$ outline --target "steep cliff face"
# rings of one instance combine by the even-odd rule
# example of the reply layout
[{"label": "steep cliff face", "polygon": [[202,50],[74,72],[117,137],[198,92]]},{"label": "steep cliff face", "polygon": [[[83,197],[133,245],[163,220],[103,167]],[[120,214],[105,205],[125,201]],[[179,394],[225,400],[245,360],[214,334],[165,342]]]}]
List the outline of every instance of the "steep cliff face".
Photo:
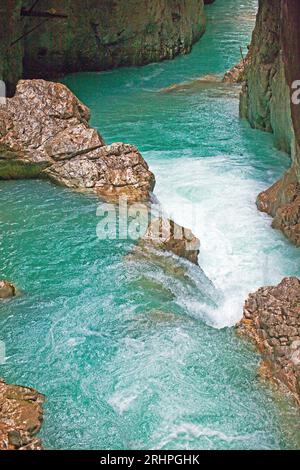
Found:
[{"label": "steep cliff face", "polygon": [[[1,56],[0,75],[10,86],[16,84],[21,75],[32,78],[50,78],[64,73],[85,70],[95,71],[126,65],[139,65],[172,58],[178,54],[189,52],[194,42],[198,40],[205,31],[204,0],[53,0],[39,0],[31,12],[30,8],[36,3],[31,0],[3,0],[0,7],[1,19]],[[45,18],[39,14],[45,12],[65,14],[66,18]],[[12,43],[24,35],[22,39],[13,44]]]},{"label": "steep cliff face", "polygon": [[24,24],[20,16],[22,0],[1,0],[0,5],[0,79],[5,80],[9,93],[11,92],[15,84],[22,76],[22,71],[23,45],[22,41],[18,41],[15,45],[11,44],[23,34]]},{"label": "steep cliff face", "polygon": [[246,81],[241,96],[240,110],[242,117],[246,117],[254,127],[273,132],[276,145],[281,149],[291,153],[292,161],[291,169],[285,174],[281,180],[258,196],[257,204],[259,209],[271,215],[274,219],[272,224],[274,228],[279,229],[296,245],[300,247],[300,115],[299,104],[293,104],[290,96],[293,92],[292,83],[300,78],[300,17],[299,4],[297,0],[282,0],[275,2],[271,0],[260,0],[256,24],[250,49],[250,61],[246,68]]},{"label": "steep cliff face", "polygon": [[283,58],[281,31],[281,1],[267,0],[260,0],[256,24],[250,48],[250,60],[245,70],[246,80],[241,97],[241,104],[240,108],[241,116],[247,118],[252,126],[256,128],[274,133],[275,142],[278,148],[290,153],[293,139],[293,129],[291,117],[290,97],[289,88],[286,79]]}]

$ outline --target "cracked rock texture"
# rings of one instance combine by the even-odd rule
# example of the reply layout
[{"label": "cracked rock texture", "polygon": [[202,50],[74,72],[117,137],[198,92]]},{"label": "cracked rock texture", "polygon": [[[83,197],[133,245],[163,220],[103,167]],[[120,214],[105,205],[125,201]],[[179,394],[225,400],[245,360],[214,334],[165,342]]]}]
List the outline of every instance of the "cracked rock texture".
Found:
[{"label": "cracked rock texture", "polygon": [[0,379],[0,450],[42,450],[41,440],[37,436],[42,424],[43,416],[42,406],[44,401],[44,396],[39,393],[34,389],[15,385],[9,385]]},{"label": "cracked rock texture", "polygon": [[130,144],[116,143],[106,146],[100,134],[88,124],[90,114],[88,108],[77,99],[68,88],[61,84],[38,80],[19,81],[15,96],[7,100],[6,105],[0,106],[0,178],[7,179],[46,177],[58,183],[70,188],[94,193],[108,201],[115,202],[119,196],[126,196],[130,202],[149,201],[155,182],[154,175],[149,171],[148,166],[136,148]]},{"label": "cracked rock texture", "polygon": [[160,217],[152,220],[148,226],[147,230],[141,240],[141,244],[149,244],[160,250],[171,252],[178,256],[186,259],[194,264],[198,264],[198,258],[200,247],[200,240],[193,234],[191,230],[183,227],[177,224],[173,221],[165,218]]},{"label": "cracked rock texture", "polygon": [[264,367],[269,372],[266,374],[284,389],[288,389],[292,394],[300,406],[300,280],[296,278],[284,278],[280,284],[274,287],[264,287],[260,289],[255,293],[249,295],[244,307],[244,313],[242,321],[238,324],[237,329],[238,333],[249,337],[254,343],[262,355]]},{"label": "cracked rock texture", "polygon": [[247,118],[253,127],[266,131],[273,132],[276,145],[282,150],[290,152],[293,138],[293,129],[291,115],[289,87],[285,75],[281,37],[281,0],[274,2],[274,0],[259,0],[259,8],[249,54],[250,58],[245,70],[246,81],[242,91],[240,108],[241,116]]}]

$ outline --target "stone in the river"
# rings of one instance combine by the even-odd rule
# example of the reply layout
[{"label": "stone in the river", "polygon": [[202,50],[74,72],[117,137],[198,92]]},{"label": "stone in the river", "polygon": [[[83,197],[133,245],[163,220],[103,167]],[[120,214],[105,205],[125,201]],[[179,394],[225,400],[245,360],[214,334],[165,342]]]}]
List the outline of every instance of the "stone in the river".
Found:
[{"label": "stone in the river", "polygon": [[177,224],[172,220],[160,217],[154,219],[150,222],[146,232],[143,236],[141,240],[142,243],[149,244],[160,250],[171,252],[178,256],[186,259],[194,264],[198,264],[198,258],[200,247],[200,240],[193,234],[191,230],[183,227]]},{"label": "stone in the river", "polygon": [[137,148],[129,144],[117,143],[106,145],[97,131],[89,126],[90,113],[88,108],[76,98],[72,92],[64,85],[42,80],[22,80],[18,84],[15,96],[7,101],[6,105],[0,106],[0,179],[47,177],[56,182],[70,188],[95,193],[107,201],[115,202],[119,196],[126,196],[130,202],[148,201],[155,184],[155,179]]},{"label": "stone in the river", "polygon": [[0,450],[42,450],[42,445],[41,440],[36,437],[41,427],[43,419],[43,412],[42,407],[44,400],[44,396],[39,393],[34,389],[15,385],[9,385],[0,379]]},{"label": "stone in the river", "polygon": [[5,280],[0,280],[0,300],[3,299],[8,299],[14,297],[16,294],[16,290],[14,285],[9,282]]},{"label": "stone in the river", "polygon": [[273,217],[272,227],[281,230],[288,239],[293,242],[296,246],[300,246],[300,185],[299,180],[296,175],[295,169],[291,167],[282,178],[267,190],[259,194],[257,201],[257,205],[259,210],[267,213]]},{"label": "stone in the river", "polygon": [[262,355],[264,376],[270,377],[282,388],[288,389],[292,394],[300,406],[300,280],[297,278],[284,278],[280,284],[274,287],[264,287],[260,289],[255,293],[249,295],[244,307],[243,319],[237,326],[237,330],[239,334],[249,337],[255,344]]},{"label": "stone in the river", "polygon": [[248,61],[247,57],[246,59],[241,59],[241,61],[236,65],[226,72],[223,78],[223,83],[237,84],[242,83],[245,79],[245,68]]},{"label": "stone in the river", "polygon": [[195,79],[180,83],[173,84],[165,88],[160,89],[158,93],[170,93],[177,92],[194,91],[198,91],[204,89],[215,88],[222,85],[221,79],[219,75],[208,74]]}]

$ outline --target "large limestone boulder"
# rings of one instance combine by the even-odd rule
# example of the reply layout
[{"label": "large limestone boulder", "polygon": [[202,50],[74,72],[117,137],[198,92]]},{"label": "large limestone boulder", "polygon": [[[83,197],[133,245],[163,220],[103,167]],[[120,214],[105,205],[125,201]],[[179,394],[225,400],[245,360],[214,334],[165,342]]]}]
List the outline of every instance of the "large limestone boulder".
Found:
[{"label": "large limestone boulder", "polygon": [[16,289],[14,285],[9,282],[4,280],[0,280],[0,300],[7,299],[14,297],[16,294]]},{"label": "large limestone boulder", "polygon": [[271,379],[276,381],[281,387],[286,388],[292,393],[296,401],[300,406],[300,280],[296,278],[284,278],[280,284],[274,287],[264,287],[249,296],[245,303],[243,319],[237,326],[238,333],[251,339],[262,354],[264,367],[260,369]]},{"label": "large limestone boulder", "polygon": [[14,385],[9,385],[0,379],[0,450],[41,450],[42,446],[41,441],[36,436],[40,430],[42,424],[43,416],[42,406],[44,401],[44,396],[33,389]]},{"label": "large limestone boulder", "polygon": [[58,183],[71,188],[95,193],[106,200],[115,202],[119,196],[125,196],[132,202],[149,200],[155,183],[154,175],[149,171],[148,165],[134,146],[121,143],[106,146],[102,138],[97,131],[89,126],[90,113],[88,108],[76,98],[72,92],[64,85],[40,80],[22,80],[18,84],[15,96],[7,100],[7,104],[0,107],[0,179],[47,177]]}]

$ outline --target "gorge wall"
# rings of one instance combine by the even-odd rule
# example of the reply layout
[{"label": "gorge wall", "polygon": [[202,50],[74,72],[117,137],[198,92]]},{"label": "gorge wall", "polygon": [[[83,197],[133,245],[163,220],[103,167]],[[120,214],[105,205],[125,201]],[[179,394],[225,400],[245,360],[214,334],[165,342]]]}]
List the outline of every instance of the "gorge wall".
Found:
[{"label": "gorge wall", "polygon": [[[273,217],[272,227],[280,230],[293,243],[300,247],[300,103],[294,99],[299,99],[300,93],[296,90],[295,97],[295,84],[299,89],[300,71],[300,9],[298,0],[260,0],[256,24],[249,53],[249,59],[245,71],[246,79],[241,96],[240,109],[242,117],[246,117],[253,127],[273,132],[276,144],[280,149],[288,151],[291,155],[291,167],[278,182],[258,196],[257,207]],[[300,325],[299,291],[300,281],[296,278],[285,278],[276,286],[263,287],[249,296],[244,307],[243,319],[237,326],[237,331],[251,339],[262,355],[260,374],[264,377],[270,379],[284,391],[289,391],[299,405],[300,403]]]},{"label": "gorge wall", "polygon": [[[71,0],[40,0],[30,13],[30,8],[36,3],[32,0],[3,0],[0,7],[1,37],[0,75],[8,84],[10,90],[22,76],[29,78],[52,78],[68,72],[102,70],[120,66],[145,64],[150,62],[174,58],[177,54],[189,52],[194,42],[198,40],[205,30],[204,0]],[[32,16],[40,13],[63,14],[66,18]],[[23,35],[23,39],[14,42]]]},{"label": "gorge wall", "polygon": [[241,116],[247,118],[253,127],[274,133],[275,143],[278,148],[291,154],[292,163],[291,168],[280,181],[276,183],[269,189],[258,196],[257,205],[260,210],[266,212],[273,217],[273,227],[282,231],[295,245],[300,246],[300,117],[299,104],[293,104],[291,96],[295,91],[292,87],[293,82],[300,79],[300,19],[299,2],[295,0],[259,0],[259,7],[256,24],[249,53],[249,62],[246,67],[245,74],[246,80],[241,94],[240,109]]},{"label": "gorge wall", "polygon": [[285,75],[281,31],[281,12],[282,8],[281,1],[267,0],[259,0],[259,7],[256,24],[253,34],[249,53],[250,60],[245,69],[246,81],[241,96],[240,108],[241,116],[247,118],[253,127],[274,133],[276,146],[282,150],[290,153],[293,137],[293,130],[291,118],[290,97],[288,84]]}]

